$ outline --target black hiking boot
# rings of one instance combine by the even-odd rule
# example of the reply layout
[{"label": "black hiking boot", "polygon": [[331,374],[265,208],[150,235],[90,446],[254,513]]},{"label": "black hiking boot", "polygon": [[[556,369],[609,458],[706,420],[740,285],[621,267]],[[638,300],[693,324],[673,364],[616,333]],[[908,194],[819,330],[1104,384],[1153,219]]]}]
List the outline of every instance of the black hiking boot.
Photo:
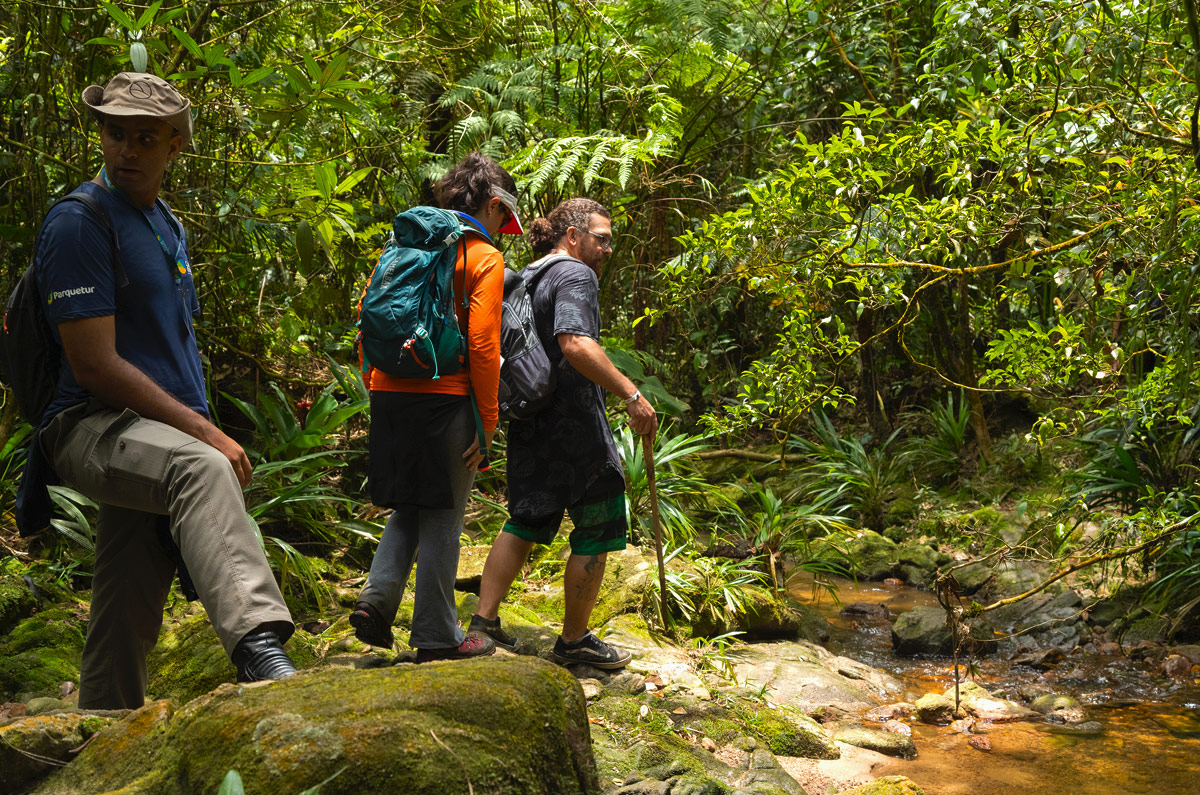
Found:
[{"label": "black hiking boot", "polygon": [[283,647],[278,636],[272,631],[264,630],[249,633],[240,640],[232,652],[231,659],[237,670],[237,682],[242,683],[266,680],[276,680],[295,674],[296,668]]}]

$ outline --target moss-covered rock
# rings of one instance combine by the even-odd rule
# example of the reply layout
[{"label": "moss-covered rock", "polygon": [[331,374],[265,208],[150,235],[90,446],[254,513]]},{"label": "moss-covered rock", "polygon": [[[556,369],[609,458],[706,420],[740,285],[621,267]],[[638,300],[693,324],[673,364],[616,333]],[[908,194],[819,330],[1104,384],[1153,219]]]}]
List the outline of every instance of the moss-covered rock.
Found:
[{"label": "moss-covered rock", "polygon": [[1089,607],[1089,620],[1098,626],[1105,627],[1127,616],[1134,614],[1137,610],[1142,597],[1141,589],[1136,587],[1123,587],[1114,594],[1096,602]]},{"label": "moss-covered rock", "polygon": [[[929,606],[916,606],[900,615],[892,626],[892,650],[899,656],[911,657],[924,655],[947,656],[954,654],[954,638],[946,620],[946,612],[940,608]],[[992,625],[983,619],[975,618],[969,628],[969,637],[963,639],[963,648],[970,648],[977,654],[991,654],[995,652],[994,633]]]},{"label": "moss-covered rock", "polygon": [[904,525],[916,517],[918,512],[918,505],[911,495],[901,494],[892,499],[884,512],[883,521],[885,526],[893,526]]},{"label": "moss-covered rock", "polygon": [[199,615],[192,615],[181,620],[166,620],[161,631],[158,642],[148,657],[147,699],[169,699],[178,704],[183,704],[221,684],[234,681],[235,670],[204,613],[200,611]]},{"label": "moss-covered rock", "polygon": [[840,751],[825,731],[815,720],[792,709],[784,708],[749,707],[740,713],[745,726],[773,753],[778,755],[830,760],[840,758]]},{"label": "moss-covered rock", "polygon": [[1144,641],[1151,641],[1159,644],[1166,640],[1170,627],[1170,622],[1166,619],[1155,616],[1145,616],[1132,621],[1121,634],[1121,642],[1128,644],[1134,644]]},{"label": "moss-covered rock", "polygon": [[8,793],[25,791],[32,783],[54,771],[73,758],[72,751],[98,731],[117,719],[113,717],[95,715],[84,712],[70,712],[19,718],[0,725],[0,792]]},{"label": "moss-covered rock", "polygon": [[[202,607],[194,602],[181,618],[170,617],[165,621],[156,645],[148,657],[147,699],[169,699],[181,705],[225,683],[234,682],[235,669],[225,652]],[[311,667],[315,662],[316,657],[309,640],[313,637],[299,628],[285,647],[299,669]],[[352,632],[346,621],[343,635]]]},{"label": "moss-covered rock", "polygon": [[[604,576],[590,622],[592,626],[602,626],[615,616],[635,612],[650,598],[649,594],[657,576],[656,559],[652,551],[647,554],[635,547],[629,546],[623,550],[608,554]],[[564,594],[561,582],[561,572],[556,572],[548,590],[540,588],[530,589],[518,597],[518,604],[535,613],[546,623],[561,624],[565,607]],[[668,566],[676,569],[685,564],[681,561],[674,561]]]},{"label": "moss-covered rock", "polygon": [[901,614],[893,624],[891,633],[893,650],[897,655],[907,657],[921,655],[948,655],[953,653],[953,640],[951,631],[947,624],[945,611],[931,606],[918,606]]},{"label": "moss-covered rock", "polygon": [[954,570],[953,575],[959,584],[963,595],[972,595],[978,592],[991,581],[994,575],[994,571],[992,567],[984,563],[971,563]]},{"label": "moss-covered rock", "polygon": [[807,635],[804,629],[814,624],[813,614],[827,626],[827,622],[817,614],[805,612],[799,604],[785,601],[769,589],[756,586],[743,586],[737,590],[742,602],[738,610],[732,615],[705,615],[694,620],[692,624],[692,637],[713,637],[733,631],[740,631],[744,640],[793,639]]},{"label": "moss-covered rock", "polygon": [[929,693],[920,697],[914,705],[916,717],[923,723],[935,725],[946,725],[952,722],[956,716],[954,699],[939,693]]},{"label": "moss-covered rock", "polygon": [[905,776],[888,776],[855,788],[841,791],[838,795],[924,795],[924,790]]},{"label": "moss-covered rock", "polygon": [[42,695],[58,695],[58,686],[65,681],[78,681],[86,623],[86,618],[74,609],[57,608],[38,613],[19,622],[8,635],[0,639],[0,698],[8,702],[17,694]]},{"label": "moss-covered rock", "polygon": [[490,546],[476,545],[465,545],[461,547],[455,586],[456,590],[474,593],[478,594],[482,578],[483,568],[490,550]]},{"label": "moss-covered rock", "polygon": [[1081,709],[1081,706],[1078,701],[1069,695],[1052,693],[1048,693],[1037,697],[1030,703],[1030,708],[1041,714],[1046,714],[1058,711]]},{"label": "moss-covered rock", "polygon": [[39,793],[99,793],[125,787],[145,793],[214,793],[227,770],[238,769],[248,793],[299,792],[343,771],[322,787],[324,795],[362,792],[365,785],[376,791],[415,793],[545,793],[598,793],[584,698],[575,679],[565,670],[534,658],[483,659],[373,670],[325,669],[258,686],[226,685],[194,701],[147,732],[118,724],[102,732],[77,760],[47,781]]},{"label": "moss-covered rock", "polygon": [[30,616],[38,604],[33,594],[20,576],[4,571],[0,571],[0,637],[8,632],[21,620]]},{"label": "moss-covered rock", "polygon": [[[857,572],[860,577],[869,580],[880,580],[892,576],[896,571],[898,546],[895,542],[871,530],[861,530],[848,533],[832,533],[823,540],[830,544],[830,550],[835,558],[839,558]],[[839,548],[841,552],[833,552]]]}]

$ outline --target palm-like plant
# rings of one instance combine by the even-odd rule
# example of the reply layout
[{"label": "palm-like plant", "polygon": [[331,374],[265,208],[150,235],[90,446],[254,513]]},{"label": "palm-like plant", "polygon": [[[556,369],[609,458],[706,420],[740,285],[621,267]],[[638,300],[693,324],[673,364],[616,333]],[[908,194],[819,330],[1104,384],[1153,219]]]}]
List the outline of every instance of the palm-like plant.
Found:
[{"label": "palm-like plant", "polygon": [[[368,393],[355,368],[333,365],[334,379],[321,393],[303,417],[277,385],[270,384],[271,393],[261,396],[258,407],[232,397],[228,398],[255,424],[259,448],[246,448],[255,465],[246,496],[247,513],[255,525],[268,556],[286,586],[293,578],[305,592],[320,591],[319,578],[311,562],[295,545],[303,542],[340,543],[352,537],[377,539],[382,527],[353,515],[362,506],[333,478],[333,471],[346,465],[348,458],[363,454],[360,450],[334,449],[341,441],[336,437],[348,420],[369,408]],[[341,389],[347,398],[340,401],[335,393]]]},{"label": "palm-like plant", "polygon": [[753,512],[737,514],[738,525],[742,535],[753,543],[757,551],[765,560],[770,584],[776,590],[782,590],[786,579],[782,576],[784,559],[789,558],[801,565],[810,560],[809,540],[812,535],[823,535],[835,529],[847,529],[845,518],[834,511],[827,512],[827,504],[821,503],[790,505],[770,488],[756,483],[741,487],[754,502]]},{"label": "palm-like plant", "polygon": [[971,424],[970,406],[960,391],[957,401],[952,393],[948,393],[944,403],[935,402],[930,408],[915,413],[915,418],[930,428],[931,432],[928,436],[917,437],[909,443],[908,451],[924,470],[934,477],[952,482],[959,477],[961,460],[966,450]]},{"label": "palm-like plant", "polygon": [[809,457],[808,482],[790,496],[806,498],[815,505],[839,507],[831,512],[853,511],[859,514],[865,526],[878,532],[882,529],[885,511],[904,475],[905,453],[894,454],[889,449],[899,433],[899,428],[880,444],[869,450],[863,440],[842,438],[824,414],[815,412],[813,426],[818,441],[793,436],[790,446]]}]

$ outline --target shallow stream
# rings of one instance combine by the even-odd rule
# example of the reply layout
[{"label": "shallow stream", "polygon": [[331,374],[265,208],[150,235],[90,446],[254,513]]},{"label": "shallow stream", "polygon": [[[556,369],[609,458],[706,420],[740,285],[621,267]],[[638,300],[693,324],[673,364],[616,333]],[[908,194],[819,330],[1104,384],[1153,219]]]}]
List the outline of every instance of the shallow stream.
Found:
[{"label": "shallow stream", "polygon": [[[906,775],[920,785],[928,795],[1028,795],[1046,793],[1057,795],[1127,795],[1131,793],[1200,793],[1200,688],[1195,680],[1169,680],[1147,663],[1136,663],[1122,656],[1106,656],[1076,652],[1046,674],[991,658],[978,662],[976,681],[995,694],[1021,703],[1020,691],[1034,687],[1074,696],[1103,731],[1093,735],[1074,734],[1068,728],[1040,721],[976,727],[991,743],[991,751],[979,751],[968,744],[968,736],[949,728],[910,722],[920,756],[914,761],[892,760],[873,770],[873,775]],[[950,660],[911,660],[892,655],[889,622],[843,616],[829,595],[812,590],[810,581],[798,576],[792,580],[792,597],[815,606],[833,624],[829,650],[890,672],[906,687],[898,700],[914,701],[926,692],[942,692],[954,684]],[[840,603],[886,604],[893,617],[917,605],[938,605],[934,595],[910,587],[847,581],[837,582]]]}]

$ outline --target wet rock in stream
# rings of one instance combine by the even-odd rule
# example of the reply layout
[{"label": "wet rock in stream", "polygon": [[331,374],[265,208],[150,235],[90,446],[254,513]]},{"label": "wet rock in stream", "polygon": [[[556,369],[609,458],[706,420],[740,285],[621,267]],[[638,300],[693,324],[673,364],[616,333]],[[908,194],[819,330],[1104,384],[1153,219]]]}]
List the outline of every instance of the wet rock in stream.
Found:
[{"label": "wet rock in stream", "polygon": [[[954,640],[951,630],[946,621],[946,612],[940,608],[928,606],[916,606],[902,614],[892,626],[892,647],[895,654],[902,657],[911,657],[928,655],[941,656],[951,656],[954,652]],[[995,646],[988,642],[993,635],[990,623],[978,619],[971,627],[971,635],[964,648],[973,647],[977,654],[989,653]]]},{"label": "wet rock in stream", "polygon": [[894,757],[905,759],[915,759],[917,755],[917,748],[910,735],[901,733],[858,727],[849,727],[841,730],[834,735],[834,740]]}]

